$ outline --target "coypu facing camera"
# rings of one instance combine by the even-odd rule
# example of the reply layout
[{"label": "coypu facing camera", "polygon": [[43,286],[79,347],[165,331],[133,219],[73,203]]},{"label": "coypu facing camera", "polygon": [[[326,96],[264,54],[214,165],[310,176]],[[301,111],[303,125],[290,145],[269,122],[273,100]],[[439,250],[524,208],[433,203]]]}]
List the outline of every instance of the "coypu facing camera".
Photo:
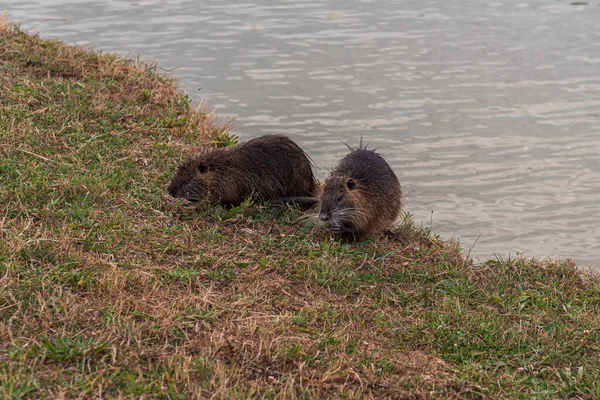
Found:
[{"label": "coypu facing camera", "polygon": [[357,148],[347,146],[351,152],[343,158],[327,178],[321,195],[319,199],[319,222],[328,226],[331,233],[347,240],[359,239],[366,234],[390,229],[398,216],[402,205],[402,193],[400,184],[397,177],[382,155],[373,150],[368,150],[366,146],[362,147],[362,137],[360,144]]}]

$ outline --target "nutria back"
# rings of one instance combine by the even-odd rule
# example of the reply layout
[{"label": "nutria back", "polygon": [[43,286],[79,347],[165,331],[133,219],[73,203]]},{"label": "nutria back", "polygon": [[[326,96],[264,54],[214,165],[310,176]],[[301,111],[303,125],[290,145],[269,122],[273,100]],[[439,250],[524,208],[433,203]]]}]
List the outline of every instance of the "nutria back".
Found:
[{"label": "nutria back", "polygon": [[326,180],[320,200],[320,220],[329,225],[331,232],[348,238],[357,238],[364,234],[389,229],[398,217],[402,204],[402,196],[401,187],[397,177],[382,155],[361,145],[357,148],[350,148],[350,153],[341,160]]},{"label": "nutria back", "polygon": [[310,160],[303,150],[290,139],[282,135],[265,135],[251,140],[238,146],[213,149],[203,149],[192,156],[179,167],[172,180],[168,190],[173,197],[185,198],[191,201],[207,200],[212,204],[220,203],[226,205],[236,206],[251,195],[261,201],[277,199],[283,197],[314,196],[316,184]]}]

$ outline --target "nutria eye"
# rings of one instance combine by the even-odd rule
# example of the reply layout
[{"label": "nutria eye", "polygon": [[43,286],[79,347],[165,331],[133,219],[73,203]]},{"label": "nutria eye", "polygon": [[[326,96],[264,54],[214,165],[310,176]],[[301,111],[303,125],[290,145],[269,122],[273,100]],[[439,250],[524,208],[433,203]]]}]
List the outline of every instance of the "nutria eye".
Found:
[{"label": "nutria eye", "polygon": [[355,181],[352,179],[348,179],[346,183],[348,189],[350,190],[354,190],[355,188]]},{"label": "nutria eye", "polygon": [[199,172],[204,174],[208,172],[208,166],[203,164],[199,164],[198,167]]}]

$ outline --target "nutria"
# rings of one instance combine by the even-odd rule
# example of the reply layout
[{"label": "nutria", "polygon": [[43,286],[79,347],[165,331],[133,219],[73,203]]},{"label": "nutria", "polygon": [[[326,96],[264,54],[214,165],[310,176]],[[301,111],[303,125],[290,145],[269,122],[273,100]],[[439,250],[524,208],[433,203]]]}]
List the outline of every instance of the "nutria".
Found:
[{"label": "nutria", "polygon": [[362,146],[362,138],[359,147],[355,148],[347,146],[351,152],[341,160],[326,180],[323,190],[319,200],[320,206],[319,219],[329,227],[331,233],[350,240],[356,239],[367,233],[371,233],[391,228],[399,214],[402,203],[402,196],[401,187],[397,177],[380,153]]},{"label": "nutria", "polygon": [[179,167],[170,184],[168,191],[173,197],[196,201],[208,200],[212,204],[220,204],[228,206],[238,206],[245,199],[252,195],[259,201],[275,200],[285,197],[285,202],[292,202],[295,197],[313,197],[316,185],[311,162],[303,150],[290,139],[281,135],[266,135],[233,147],[200,150]]}]

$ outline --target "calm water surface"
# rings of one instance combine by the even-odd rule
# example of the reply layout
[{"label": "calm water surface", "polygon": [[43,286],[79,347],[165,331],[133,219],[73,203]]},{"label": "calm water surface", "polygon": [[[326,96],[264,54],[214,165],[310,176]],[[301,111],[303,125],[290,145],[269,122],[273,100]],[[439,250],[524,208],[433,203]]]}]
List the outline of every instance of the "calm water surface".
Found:
[{"label": "calm water surface", "polygon": [[109,0],[4,0],[0,5],[14,19],[43,35],[102,49],[139,55],[173,71],[191,96],[206,100],[222,114],[237,116],[236,133],[245,139],[269,133],[283,133],[295,139],[320,166],[319,177],[347,152],[340,140],[356,145],[361,134],[373,147],[379,147],[398,175],[408,196],[405,208],[426,225],[432,224],[443,237],[458,237],[466,249],[478,238],[474,251],[480,258],[522,252],[527,256],[575,257],[585,265],[600,266],[600,9],[598,0],[585,3],[553,0],[528,2],[459,0],[355,1],[326,0],[288,1]]}]

